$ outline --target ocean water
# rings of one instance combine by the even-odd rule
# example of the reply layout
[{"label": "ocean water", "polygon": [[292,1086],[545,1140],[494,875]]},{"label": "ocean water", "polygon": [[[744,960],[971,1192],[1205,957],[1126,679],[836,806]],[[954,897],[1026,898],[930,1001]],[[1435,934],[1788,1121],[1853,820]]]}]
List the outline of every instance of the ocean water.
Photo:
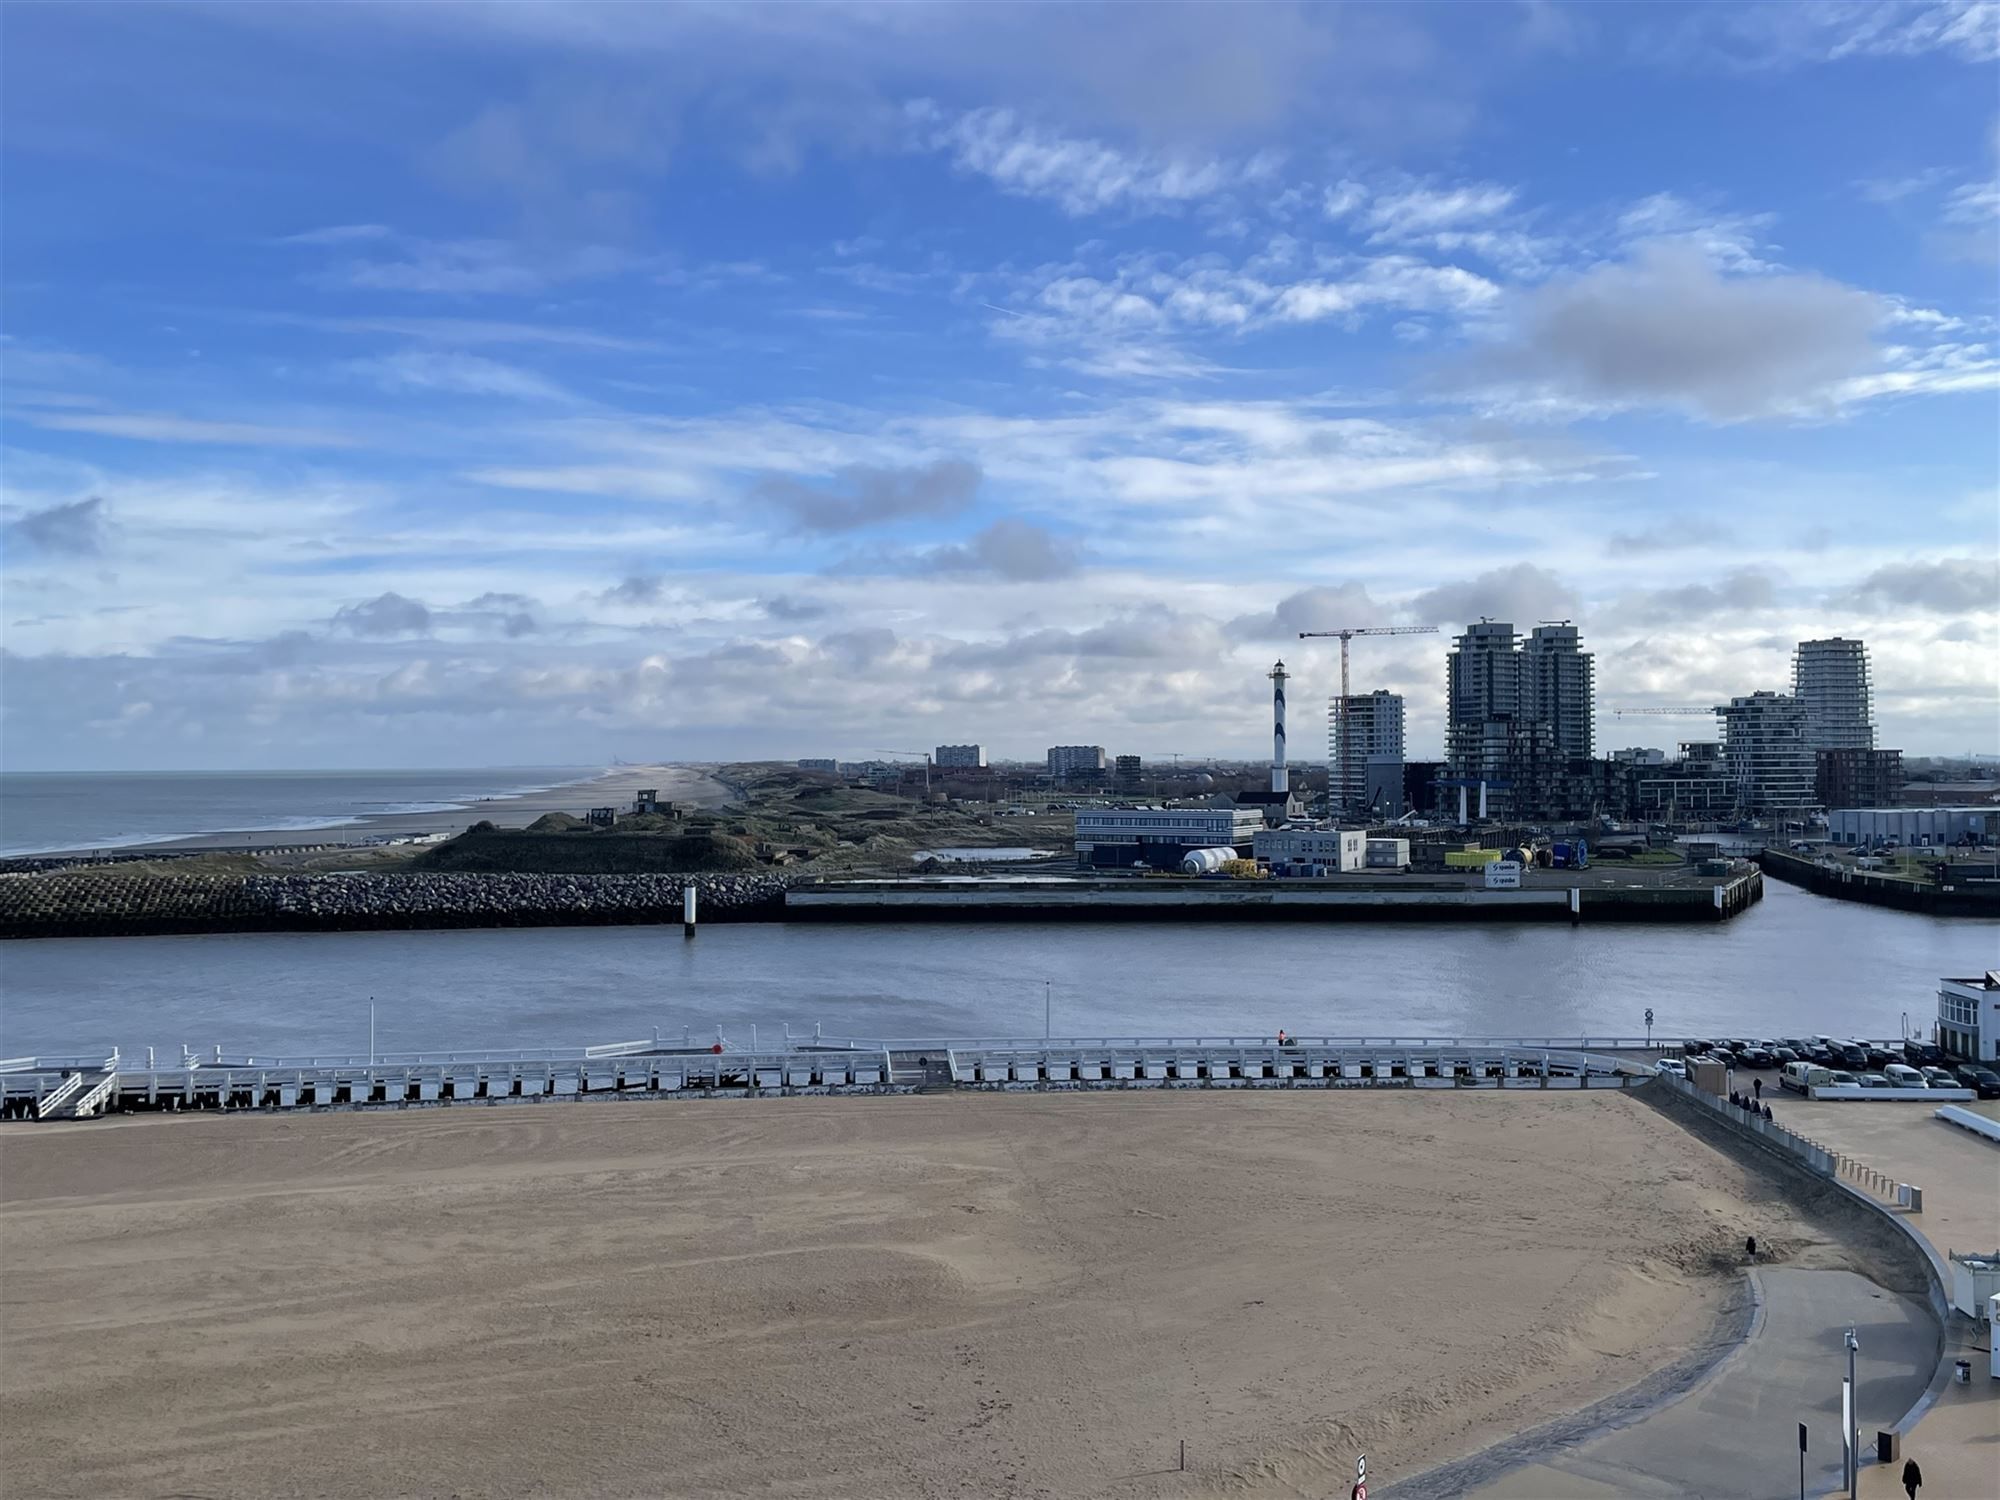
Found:
[{"label": "ocean water", "polygon": [[579,781],[600,773],[598,767],[523,767],[464,770],[135,774],[0,773],[0,856],[17,856],[61,850],[125,848],[207,834],[322,830],[353,826],[368,816],[455,811],[482,799],[516,795]]}]

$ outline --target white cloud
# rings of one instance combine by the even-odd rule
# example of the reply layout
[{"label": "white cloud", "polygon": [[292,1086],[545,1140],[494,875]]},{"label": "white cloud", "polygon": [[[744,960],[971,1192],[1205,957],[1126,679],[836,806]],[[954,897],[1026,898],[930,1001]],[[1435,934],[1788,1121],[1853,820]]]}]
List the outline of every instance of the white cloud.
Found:
[{"label": "white cloud", "polygon": [[459,352],[413,349],[373,359],[348,362],[346,369],[377,382],[386,390],[481,396],[564,404],[575,399],[556,384],[532,372],[494,360]]},{"label": "white cloud", "polygon": [[916,101],[906,111],[919,140],[928,148],[949,152],[959,169],[985,176],[1004,192],[1053,202],[1076,217],[1109,210],[1162,211],[1215,195],[1232,185],[1270,175],[1270,163],[1256,161],[1229,163],[1213,158],[1187,157],[1123,150],[1097,140],[1069,136],[1028,122],[1011,109],[990,107],[951,116],[929,101]]},{"label": "white cloud", "polygon": [[1360,220],[1376,240],[1404,240],[1495,218],[1510,208],[1517,197],[1515,189],[1491,183],[1475,183],[1445,187],[1421,185],[1375,198]]},{"label": "white cloud", "polygon": [[328,430],[244,422],[203,420],[166,414],[98,412],[36,412],[23,416],[31,425],[49,430],[77,432],[144,442],[262,447],[334,448],[355,446],[355,438]]}]

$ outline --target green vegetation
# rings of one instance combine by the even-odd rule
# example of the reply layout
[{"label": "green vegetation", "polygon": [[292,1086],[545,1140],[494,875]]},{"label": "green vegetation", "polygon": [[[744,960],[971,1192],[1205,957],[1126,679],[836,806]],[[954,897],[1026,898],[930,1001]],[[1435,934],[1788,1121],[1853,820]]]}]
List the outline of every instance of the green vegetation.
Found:
[{"label": "green vegetation", "polygon": [[671,814],[625,814],[608,830],[562,812],[547,813],[523,830],[502,830],[483,822],[415,857],[411,869],[539,873],[724,872],[777,868],[817,874],[908,873],[915,852],[933,847],[988,847],[1025,844],[1066,852],[1073,835],[1073,822],[1062,814],[1026,819],[1001,818],[988,805],[937,803],[861,788],[787,767],[752,764],[723,767],[716,775],[735,795],[722,807],[677,806]]}]

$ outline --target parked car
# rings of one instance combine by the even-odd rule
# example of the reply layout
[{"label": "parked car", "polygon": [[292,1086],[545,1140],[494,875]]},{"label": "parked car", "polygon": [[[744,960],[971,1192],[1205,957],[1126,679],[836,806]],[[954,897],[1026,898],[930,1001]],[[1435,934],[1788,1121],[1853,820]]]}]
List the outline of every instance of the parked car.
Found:
[{"label": "parked car", "polygon": [[1772,1053],[1760,1046],[1752,1045],[1737,1054],[1738,1065],[1750,1069],[1767,1069],[1776,1065],[1776,1059]]},{"label": "parked car", "polygon": [[1788,1045],[1781,1045],[1771,1049],[1771,1053],[1777,1065],[1782,1067],[1800,1060],[1800,1052]]},{"label": "parked car", "polygon": [[1957,1069],[1955,1075],[1961,1087],[1973,1089],[1981,1099],[2000,1098],[2000,1073],[1982,1065],[1968,1064]]},{"label": "parked car", "polygon": [[1919,1070],[1926,1080],[1928,1086],[1936,1088],[1958,1088],[1962,1086],[1950,1070],[1940,1066],[1924,1066]]},{"label": "parked car", "polygon": [[1655,1071],[1662,1074],[1668,1074],[1685,1080],[1688,1076],[1687,1064],[1680,1059],[1674,1058],[1664,1058],[1657,1061],[1655,1065]]},{"label": "parked car", "polygon": [[1826,1069],[1808,1062],[1801,1061],[1786,1065],[1780,1079],[1781,1086],[1803,1094],[1809,1093],[1811,1088],[1832,1083],[1832,1074]]},{"label": "parked car", "polygon": [[1873,1044],[1865,1044],[1865,1050],[1868,1068],[1881,1071],[1899,1060],[1898,1055],[1885,1047]]},{"label": "parked car", "polygon": [[1827,1076],[1822,1086],[1859,1086],[1859,1079],[1855,1073],[1840,1069],[1833,1069],[1828,1071]]},{"label": "parked car", "polygon": [[1822,1045],[1814,1045],[1805,1052],[1806,1059],[1822,1067],[1831,1067],[1835,1065],[1836,1058],[1830,1049]]},{"label": "parked car", "polygon": [[1881,1071],[1894,1087],[1904,1088],[1928,1088],[1928,1082],[1920,1071],[1906,1064],[1892,1063],[1885,1066]]},{"label": "parked car", "polygon": [[1835,1057],[1844,1069],[1857,1073],[1867,1071],[1869,1067],[1866,1049],[1854,1045],[1835,1049]]},{"label": "parked car", "polygon": [[1699,1056],[1707,1053],[1711,1050],[1712,1044],[1708,1039],[1695,1038],[1684,1041],[1681,1048],[1683,1056],[1690,1057]]},{"label": "parked car", "polygon": [[1875,1072],[1865,1072],[1857,1079],[1861,1087],[1871,1089],[1889,1089],[1895,1086],[1888,1077],[1881,1073]]}]

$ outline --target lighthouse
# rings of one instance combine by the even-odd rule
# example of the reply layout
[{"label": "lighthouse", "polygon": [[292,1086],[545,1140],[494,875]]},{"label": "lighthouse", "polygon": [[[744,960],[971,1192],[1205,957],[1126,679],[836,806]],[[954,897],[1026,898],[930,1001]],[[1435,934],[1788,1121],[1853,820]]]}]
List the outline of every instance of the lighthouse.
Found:
[{"label": "lighthouse", "polygon": [[1273,683],[1274,740],[1270,790],[1275,794],[1289,794],[1286,742],[1286,697],[1285,686],[1288,676],[1283,662],[1279,660],[1268,675]]}]

